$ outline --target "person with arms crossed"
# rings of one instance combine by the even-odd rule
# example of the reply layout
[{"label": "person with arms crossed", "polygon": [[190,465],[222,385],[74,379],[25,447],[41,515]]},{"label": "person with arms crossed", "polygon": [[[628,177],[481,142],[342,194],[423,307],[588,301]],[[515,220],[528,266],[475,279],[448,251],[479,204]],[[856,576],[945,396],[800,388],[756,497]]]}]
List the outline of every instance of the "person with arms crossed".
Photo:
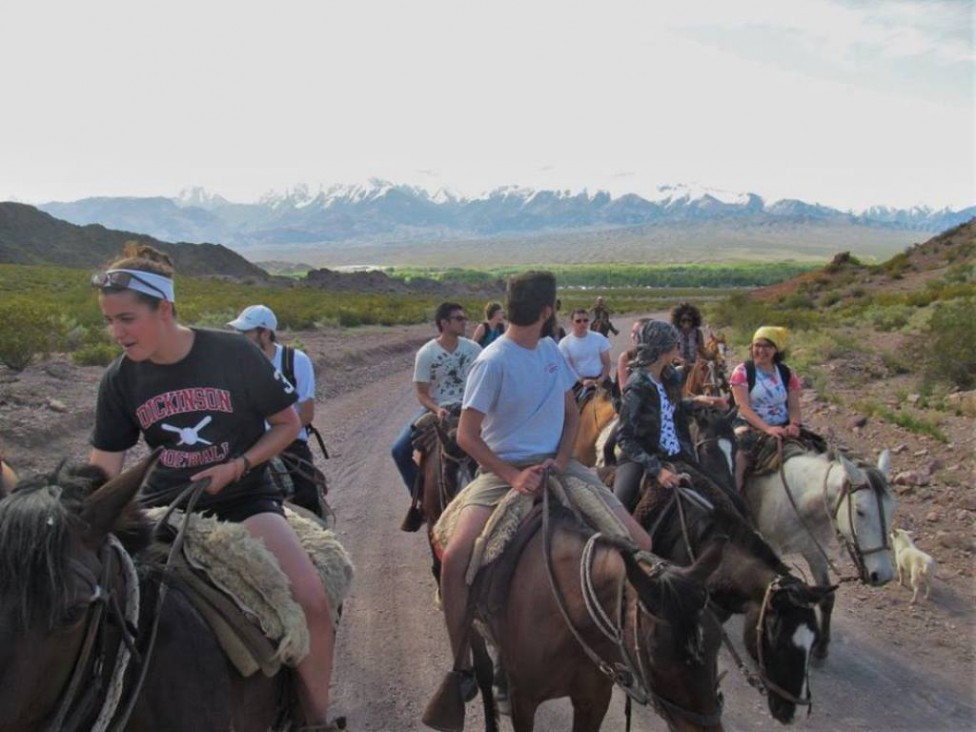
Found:
[{"label": "person with arms crossed", "polygon": [[571,332],[559,342],[558,347],[575,373],[578,381],[577,393],[589,387],[605,386],[611,370],[611,343],[605,336],[589,329],[589,317],[586,309],[575,309],[571,315]]}]

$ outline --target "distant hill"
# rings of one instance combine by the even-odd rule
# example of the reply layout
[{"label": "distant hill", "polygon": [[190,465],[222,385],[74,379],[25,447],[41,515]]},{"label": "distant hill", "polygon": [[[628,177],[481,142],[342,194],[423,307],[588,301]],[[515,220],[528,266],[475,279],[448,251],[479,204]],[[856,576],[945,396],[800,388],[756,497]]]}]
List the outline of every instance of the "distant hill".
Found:
[{"label": "distant hill", "polygon": [[143,234],[108,229],[100,225],[80,226],[60,220],[32,206],[15,203],[0,203],[0,262],[20,264],[54,264],[62,266],[95,269],[118,257],[125,242],[135,240],[151,245],[171,256],[178,271],[195,275],[215,275],[242,278],[267,279],[267,273],[227,247],[216,244],[168,243]]},{"label": "distant hill", "polygon": [[515,254],[520,262],[547,262],[553,240],[607,242],[577,259],[572,249],[558,252],[570,261],[646,261],[647,256],[689,255],[688,261],[746,256],[822,258],[842,249],[855,248],[859,254],[886,257],[919,239],[918,232],[933,235],[976,216],[976,206],[957,211],[917,207],[906,209],[876,207],[857,213],[796,200],[768,202],[754,193],[732,193],[693,186],[665,186],[645,195],[504,187],[477,197],[465,197],[443,190],[432,193],[417,187],[373,180],[363,185],[339,185],[313,192],[303,185],[282,194],[270,193],[256,203],[239,204],[195,188],[176,198],[95,198],[42,204],[39,208],[78,225],[95,224],[144,232],[165,240],[221,242],[256,259],[306,261],[315,266],[408,263],[419,257],[436,261],[442,254],[455,257],[453,264],[500,264]]},{"label": "distant hill", "polygon": [[823,304],[826,297],[834,304],[855,300],[864,293],[881,290],[888,292],[912,292],[924,289],[927,283],[944,278],[952,267],[957,269],[959,278],[972,278],[976,260],[976,217],[926,241],[913,246],[878,265],[864,265],[847,252],[836,255],[830,263],[822,268],[774,285],[757,289],[751,294],[754,298],[766,301],[776,301],[792,295],[809,298],[811,302]]}]

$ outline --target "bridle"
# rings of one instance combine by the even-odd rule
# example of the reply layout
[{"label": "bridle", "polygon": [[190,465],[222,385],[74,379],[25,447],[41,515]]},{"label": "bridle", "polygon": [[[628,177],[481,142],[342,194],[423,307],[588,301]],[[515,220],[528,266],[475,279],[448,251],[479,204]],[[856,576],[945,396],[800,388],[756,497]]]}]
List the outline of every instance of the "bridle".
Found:
[{"label": "bridle", "polygon": [[[871,554],[890,551],[889,534],[884,512],[883,498],[885,492],[884,488],[873,484],[869,476],[865,473],[863,482],[855,484],[846,473],[839,495],[831,511],[828,507],[828,479],[830,470],[836,464],[832,462],[824,476],[823,487],[823,496],[824,504],[838,540],[845,548],[858,571],[860,581],[868,583],[869,577],[865,558]],[[854,496],[858,491],[871,489],[876,499],[881,533],[881,545],[868,549],[861,547],[855,520]],[[847,513],[852,539],[848,539],[839,528],[838,521],[841,507],[846,498],[847,504]]]},{"label": "bridle", "polygon": [[[83,724],[90,721],[94,706],[103,691],[104,695],[96,721],[89,729],[95,732],[103,732],[108,726],[118,707],[123,688],[123,680],[130,658],[138,655],[135,644],[140,605],[139,582],[132,559],[114,535],[109,535],[98,550],[101,572],[98,577],[83,563],[73,558],[68,560],[69,569],[83,579],[93,590],[88,602],[89,611],[83,640],[68,684],[60,699],[57,711],[47,728],[51,732],[68,732],[83,729]],[[110,620],[122,633],[120,645],[116,648],[115,663],[111,669],[106,665],[110,653],[107,624]],[[123,579],[125,595],[120,601],[116,580],[119,574]],[[96,682],[85,683],[94,675]],[[96,650],[96,642],[100,638],[101,642]]]},{"label": "bridle", "polygon": [[[752,672],[735,649],[723,627],[721,631],[723,643],[740,671],[750,685],[762,694],[770,692],[787,702],[808,707],[808,716],[812,710],[812,701],[810,688],[808,682],[806,697],[800,698],[775,683],[768,675],[763,653],[763,645],[765,637],[765,622],[772,599],[777,592],[784,591],[783,582],[789,577],[781,574],[774,577],[767,586],[758,616],[756,628],[757,644],[757,673]],[[689,530],[682,500],[690,500],[703,506],[702,499],[690,490],[680,487],[674,490],[672,501],[676,506],[686,551],[693,562],[697,559],[691,543]],[[653,536],[662,523],[667,512],[666,508],[648,534]]]},{"label": "bridle", "polygon": [[[587,656],[611,682],[622,689],[627,696],[626,709],[627,729],[630,730],[630,706],[632,700],[642,705],[650,703],[665,720],[672,721],[677,717],[702,727],[719,725],[725,702],[720,691],[716,690],[716,710],[710,714],[702,714],[667,699],[655,692],[650,681],[650,674],[645,662],[646,653],[641,645],[641,621],[644,614],[653,617],[636,597],[633,603],[633,612],[631,648],[627,638],[628,601],[625,578],[622,574],[617,582],[616,623],[608,616],[597,595],[592,578],[593,557],[597,544],[601,542],[622,551],[633,551],[634,547],[597,532],[590,536],[584,546],[580,566],[581,591],[591,620],[596,628],[616,647],[621,661],[613,663],[607,661],[595,651],[572,621],[565,599],[555,577],[552,561],[552,532],[550,526],[550,479],[559,480],[547,470],[543,477],[543,551],[550,588],[565,623]],[[658,560],[647,574],[651,579],[663,573],[669,565],[664,560]],[[702,611],[709,612],[707,591]]]},{"label": "bridle", "polygon": [[[782,451],[782,441],[779,441],[778,449],[779,467],[779,474],[788,498],[800,523],[825,561],[837,576],[840,583],[859,581],[867,583],[869,578],[864,557],[877,553],[890,550],[887,527],[883,507],[884,489],[873,485],[866,474],[863,481],[855,484],[845,470],[845,475],[838,498],[831,510],[829,500],[829,477],[832,469],[838,465],[837,461],[830,462],[824,475],[822,489],[824,508],[837,539],[849,554],[859,574],[855,577],[844,576],[818,541],[802,514],[790,488],[786,476]],[[872,489],[877,500],[882,542],[880,546],[865,550],[860,545],[854,519],[854,493],[868,488]],[[852,539],[848,539],[839,528],[838,519],[841,506],[847,498],[848,518],[851,529]]]},{"label": "bridle", "polygon": [[[157,636],[162,607],[170,585],[164,580],[160,582],[149,639],[141,658],[136,646],[141,599],[138,578],[132,558],[113,534],[109,534],[99,548],[99,559],[102,569],[98,580],[89,568],[76,559],[69,559],[68,566],[94,588],[89,602],[90,612],[83,642],[67,687],[61,698],[53,720],[47,727],[47,732],[72,732],[83,729],[87,732],[120,732],[127,724],[144,683]],[[186,500],[186,508],[182,524],[173,542],[162,570],[165,575],[177,554],[181,551],[190,515],[200,495],[211,481],[204,479],[188,485],[172,503],[160,523],[165,524],[170,514]],[[93,725],[87,729],[81,726],[90,718],[92,706],[101,690],[101,684],[91,683],[82,691],[82,686],[89,677],[104,678],[109,648],[106,630],[106,615],[114,620],[122,635],[115,662],[98,716]],[[128,663],[133,656],[141,663],[141,669],[123,708],[119,709]],[[113,582],[118,571],[122,573],[126,587],[125,605],[120,601]],[[94,651],[95,642],[100,635],[103,640],[98,652]],[[114,557],[119,559],[120,569],[116,571]]]}]

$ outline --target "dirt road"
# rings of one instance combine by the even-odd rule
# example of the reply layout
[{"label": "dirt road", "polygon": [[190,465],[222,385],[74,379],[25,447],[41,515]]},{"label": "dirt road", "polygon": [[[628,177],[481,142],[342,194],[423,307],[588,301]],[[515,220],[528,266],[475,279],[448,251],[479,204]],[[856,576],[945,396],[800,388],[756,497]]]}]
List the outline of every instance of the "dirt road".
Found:
[{"label": "dirt road", "polygon": [[[429,554],[423,533],[405,534],[398,530],[408,496],[388,454],[389,444],[417,408],[410,385],[412,351],[406,350],[385,364],[388,375],[364,388],[331,399],[320,407],[321,423],[330,426],[328,437],[333,458],[327,465],[333,505],[339,516],[338,530],[357,564],[357,576],[340,631],[334,701],[336,710],[347,715],[353,730],[421,730],[422,708],[450,665],[448,645],[439,612],[433,606],[434,583],[429,573]],[[872,607],[883,590],[847,585],[838,592],[832,653],[825,665],[812,671],[813,714],[794,723],[795,728],[814,730],[969,730],[976,727],[973,669],[955,649],[973,643],[967,602],[945,589],[936,599],[949,606],[959,622],[947,630],[942,646],[918,648],[897,623],[881,622]],[[724,721],[728,730],[759,730],[779,727],[767,711],[765,700],[747,685],[723,651],[719,663],[730,670],[723,683],[726,702]],[[567,699],[545,704],[537,718],[538,730],[570,730],[571,710]],[[623,729],[623,696],[616,692],[603,729]],[[635,729],[662,730],[665,724],[650,709],[636,710]],[[469,703],[467,729],[484,728],[479,702]],[[904,596],[891,593],[890,604],[904,605]],[[730,633],[738,642],[742,631],[732,623]],[[614,353],[624,346],[618,337]]]},{"label": "dirt road", "polygon": [[[441,617],[433,604],[434,589],[424,535],[398,531],[408,499],[388,452],[399,428],[417,412],[411,381],[413,353],[431,334],[431,326],[404,327],[296,333],[316,362],[319,378],[316,422],[325,435],[333,459],[323,464],[331,485],[330,499],[339,516],[337,529],[357,564],[357,575],[339,633],[334,698],[336,712],[347,715],[354,731],[406,732],[424,729],[419,721],[424,705],[451,663]],[[813,714],[794,723],[795,728],[813,730],[971,730],[976,728],[976,677],[973,660],[973,561],[967,542],[976,508],[962,508],[962,493],[950,509],[946,491],[900,495],[896,521],[911,519],[931,537],[932,508],[939,508],[938,526],[959,525],[959,545],[949,549],[929,539],[928,547],[940,559],[940,577],[930,602],[909,607],[909,592],[893,584],[880,589],[845,584],[838,592],[832,653],[825,665],[812,671]],[[51,469],[62,456],[84,459],[101,367],[75,367],[62,355],[17,373],[0,368],[0,434],[8,459],[25,474]],[[726,729],[739,731],[777,728],[762,698],[747,685],[723,651],[719,662],[730,671],[723,682]],[[877,432],[869,448],[906,444],[896,459],[904,463],[927,451],[910,436],[885,425],[868,425]],[[556,700],[540,709],[537,729],[558,732],[571,729],[569,700]],[[635,729],[662,730],[665,724],[649,709],[636,710]],[[617,692],[603,728],[623,729],[623,698]],[[844,422],[846,416],[823,407],[812,418],[833,421],[842,434],[854,437]],[[483,729],[479,702],[470,703],[467,730]],[[624,347],[624,338],[616,338],[614,354]],[[732,626],[729,632],[737,642],[742,631]]]}]

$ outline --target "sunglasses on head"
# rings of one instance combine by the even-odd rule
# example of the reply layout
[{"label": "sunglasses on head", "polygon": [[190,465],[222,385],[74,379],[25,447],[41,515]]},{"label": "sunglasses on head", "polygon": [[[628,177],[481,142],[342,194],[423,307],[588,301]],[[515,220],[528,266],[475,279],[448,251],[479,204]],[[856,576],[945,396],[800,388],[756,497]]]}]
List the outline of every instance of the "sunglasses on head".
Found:
[{"label": "sunglasses on head", "polygon": [[106,288],[129,289],[132,281],[136,281],[149,288],[158,294],[161,299],[167,299],[167,295],[158,287],[145,279],[126,271],[113,271],[109,272],[98,272],[92,275],[91,280],[92,287],[102,289]]}]

